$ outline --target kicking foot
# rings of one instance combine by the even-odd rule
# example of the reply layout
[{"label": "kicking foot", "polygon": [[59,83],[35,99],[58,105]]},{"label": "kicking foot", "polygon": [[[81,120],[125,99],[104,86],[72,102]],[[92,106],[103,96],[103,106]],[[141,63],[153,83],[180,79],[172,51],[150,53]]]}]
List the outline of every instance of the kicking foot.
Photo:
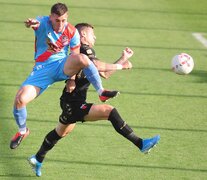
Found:
[{"label": "kicking foot", "polygon": [[113,98],[119,95],[120,94],[119,91],[116,91],[104,90],[100,96],[99,95],[99,99],[103,102],[105,102],[111,98]]},{"label": "kicking foot", "polygon": [[143,139],[143,146],[141,150],[140,151],[146,154],[150,152],[151,149],[155,146],[156,146],[156,143],[157,145],[160,139],[160,136],[158,135],[156,136],[155,136],[152,138],[147,139]]},{"label": "kicking foot", "polygon": [[20,144],[22,140],[26,138],[29,134],[30,132],[28,128],[27,129],[25,134],[22,134],[19,132],[16,133],[15,136],[13,136],[12,140],[11,138],[10,147],[12,149],[16,149]]},{"label": "kicking foot", "polygon": [[28,157],[28,161],[30,165],[31,166],[33,171],[36,175],[36,176],[40,177],[42,173],[41,172],[42,163],[38,162],[34,154],[33,157],[32,155],[29,159]]}]

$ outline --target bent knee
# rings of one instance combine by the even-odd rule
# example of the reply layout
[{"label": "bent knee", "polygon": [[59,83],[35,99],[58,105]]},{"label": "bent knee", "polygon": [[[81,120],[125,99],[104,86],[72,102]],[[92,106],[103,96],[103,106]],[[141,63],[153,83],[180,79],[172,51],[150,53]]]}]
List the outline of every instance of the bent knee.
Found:
[{"label": "bent knee", "polygon": [[63,138],[69,134],[69,132],[65,132],[59,135],[61,136],[59,137]]},{"label": "bent knee", "polygon": [[27,100],[25,96],[21,95],[17,95],[15,99],[15,107],[19,108],[26,105],[27,104]]},{"label": "bent knee", "polygon": [[39,94],[40,90],[40,88],[30,85],[29,85],[22,87],[17,93],[16,95],[14,104],[17,108],[21,108],[21,107],[25,106],[31,101]]},{"label": "bent knee", "polygon": [[78,60],[82,67],[87,67],[89,65],[90,61],[88,57],[84,54],[83,55],[82,53],[78,55]]},{"label": "bent knee", "polygon": [[109,117],[109,116],[111,112],[114,108],[113,106],[109,105],[105,105],[104,110],[105,116],[108,117]]},{"label": "bent knee", "polygon": [[59,122],[56,128],[56,131],[59,136],[63,138],[63,137],[67,136],[71,131],[72,133],[73,128],[74,130],[75,124],[76,123],[72,124],[65,125]]}]

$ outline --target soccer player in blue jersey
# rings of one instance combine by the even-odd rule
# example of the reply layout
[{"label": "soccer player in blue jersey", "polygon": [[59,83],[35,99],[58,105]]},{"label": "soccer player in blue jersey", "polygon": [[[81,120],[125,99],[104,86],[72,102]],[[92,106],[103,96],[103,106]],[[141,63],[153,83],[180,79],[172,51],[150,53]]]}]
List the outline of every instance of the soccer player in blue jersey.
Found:
[{"label": "soccer player in blue jersey", "polygon": [[[82,68],[84,73],[89,81],[94,87],[98,93],[101,101],[104,102],[110,98],[116,97],[119,93],[118,91],[111,91],[105,90],[102,86],[102,82],[96,67],[89,59],[86,55],[80,53],[80,38],[79,34],[77,30],[74,26],[67,22],[68,16],[68,9],[66,5],[62,3],[57,3],[52,6],[51,10],[51,14],[48,16],[41,16],[34,19],[30,18],[25,21],[25,25],[29,28],[33,28],[35,35],[35,65],[31,73],[21,86],[16,95],[14,103],[14,107],[13,111],[14,117],[18,126],[19,130],[12,138],[10,144],[10,148],[14,149],[18,147],[23,139],[29,134],[29,130],[26,126],[27,112],[26,105],[37,97],[43,92],[52,84],[55,82],[73,78]],[[117,70],[122,68],[120,66],[116,66]],[[69,47],[70,49],[70,55],[68,55]]]},{"label": "soccer player in blue jersey", "polygon": [[[55,129],[51,130],[45,137],[40,148],[39,149],[36,154],[28,158],[28,161],[37,177],[42,175],[41,170],[44,159],[48,152],[50,152],[59,141],[73,130],[75,126],[77,121],[86,122],[88,121],[93,122],[99,120],[106,120],[111,123],[113,127],[116,131],[118,133],[134,144],[136,148],[140,150],[143,153],[147,153],[159,142],[160,136],[155,136],[151,138],[145,139],[138,137],[132,129],[122,118],[117,109],[110,105],[106,104],[102,104],[86,103],[87,93],[90,83],[85,77],[83,71],[80,71],[76,76],[75,80],[68,80],[61,96],[60,100],[60,104],[62,112],[59,118],[59,122]],[[95,54],[95,50],[93,48],[96,38],[94,34],[93,26],[87,23],[80,23],[76,25],[76,27],[80,33],[81,41],[81,45],[80,52],[86,54],[90,59],[97,67],[101,76],[105,78],[109,78],[115,71],[106,71],[107,69],[111,69],[112,65],[107,63],[107,68],[103,67],[104,63],[97,58]],[[132,65],[128,59],[132,57],[133,51],[129,48],[124,49],[120,58],[115,62],[121,65],[125,69],[131,69]]]}]

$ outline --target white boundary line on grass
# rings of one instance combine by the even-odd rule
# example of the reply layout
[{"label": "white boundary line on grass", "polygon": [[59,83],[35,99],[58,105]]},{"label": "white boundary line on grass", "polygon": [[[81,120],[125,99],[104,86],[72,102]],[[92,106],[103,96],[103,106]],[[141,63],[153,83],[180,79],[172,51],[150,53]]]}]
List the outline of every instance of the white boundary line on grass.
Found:
[{"label": "white boundary line on grass", "polygon": [[207,39],[203,37],[202,33],[192,33],[192,34],[198,41],[204,45],[204,47],[206,47],[207,49]]}]

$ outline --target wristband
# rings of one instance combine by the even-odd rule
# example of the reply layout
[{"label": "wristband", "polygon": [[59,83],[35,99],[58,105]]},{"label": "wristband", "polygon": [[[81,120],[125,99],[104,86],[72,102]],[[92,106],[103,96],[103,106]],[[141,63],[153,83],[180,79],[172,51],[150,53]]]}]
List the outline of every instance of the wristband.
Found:
[{"label": "wristband", "polygon": [[116,69],[118,70],[122,70],[123,68],[124,67],[120,64],[115,64],[117,65]]}]

